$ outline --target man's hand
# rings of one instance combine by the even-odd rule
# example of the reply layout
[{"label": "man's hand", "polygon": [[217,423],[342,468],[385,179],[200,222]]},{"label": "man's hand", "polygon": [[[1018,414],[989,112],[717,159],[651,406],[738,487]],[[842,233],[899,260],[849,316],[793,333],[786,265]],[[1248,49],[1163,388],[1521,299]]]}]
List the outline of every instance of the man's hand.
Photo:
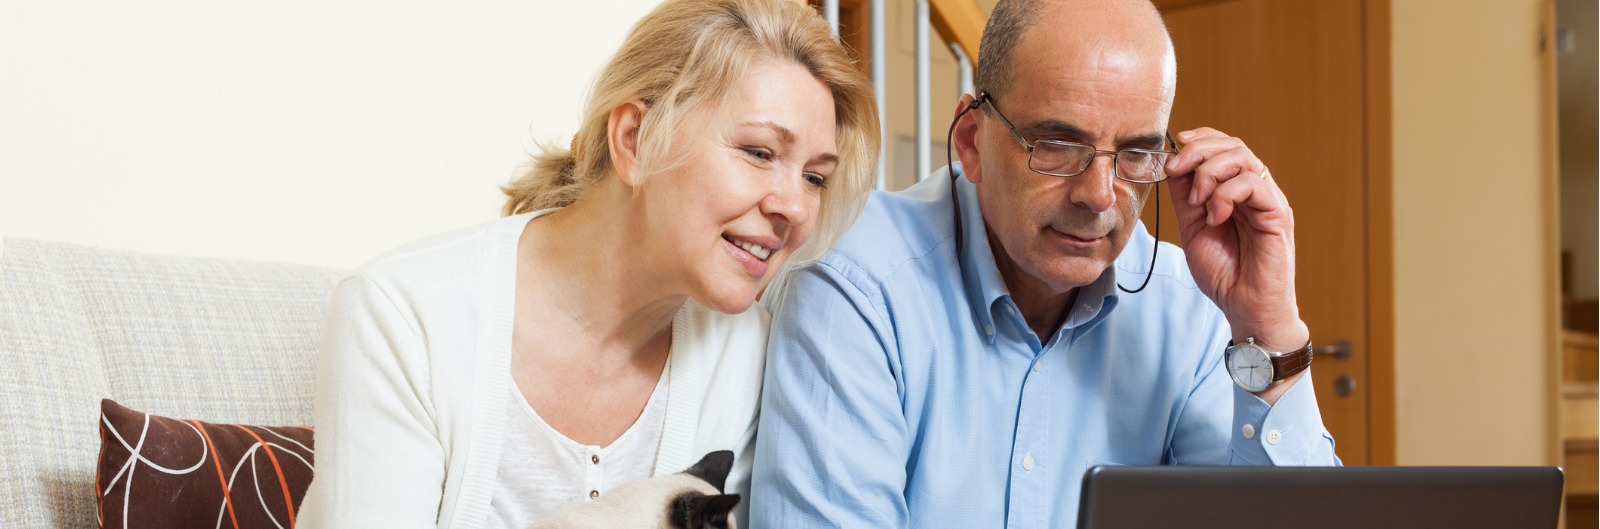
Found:
[{"label": "man's hand", "polygon": [[[1252,337],[1267,350],[1290,351],[1305,346],[1310,333],[1299,317],[1295,291],[1294,218],[1287,200],[1261,160],[1239,139],[1208,127],[1178,133],[1181,150],[1166,163],[1166,173],[1188,265],[1201,290],[1220,307],[1229,322],[1235,342]],[[1272,404],[1299,376],[1258,394]]]}]

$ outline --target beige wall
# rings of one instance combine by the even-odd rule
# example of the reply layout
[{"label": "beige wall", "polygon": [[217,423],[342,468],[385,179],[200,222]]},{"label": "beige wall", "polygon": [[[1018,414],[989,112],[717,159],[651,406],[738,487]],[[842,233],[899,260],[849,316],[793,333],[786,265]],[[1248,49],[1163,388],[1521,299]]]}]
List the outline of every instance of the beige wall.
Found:
[{"label": "beige wall", "polygon": [[1547,2],[1539,0],[1472,1],[1438,0],[1393,0],[1394,230],[1398,463],[1403,464],[1552,464],[1555,460],[1552,420],[1553,298],[1553,172],[1544,158],[1550,141],[1539,37]]},{"label": "beige wall", "polygon": [[8,0],[0,17],[0,235],[39,238],[153,252],[272,260],[352,267],[404,241],[495,217],[501,200],[495,188],[512,176],[536,140],[566,141],[577,126],[578,103],[596,71],[632,24],[657,0],[607,0],[603,2],[288,2],[252,3],[169,0],[84,3]]}]

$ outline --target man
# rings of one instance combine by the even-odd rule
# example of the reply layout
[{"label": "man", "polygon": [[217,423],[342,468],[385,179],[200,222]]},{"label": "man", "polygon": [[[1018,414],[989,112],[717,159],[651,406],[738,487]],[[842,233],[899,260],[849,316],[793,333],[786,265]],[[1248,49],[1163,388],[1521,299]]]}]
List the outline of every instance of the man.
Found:
[{"label": "man", "polygon": [[[1089,466],[1124,464],[1337,465],[1309,380],[1309,331],[1299,317],[1294,288],[1293,215],[1265,165],[1239,139],[1205,128],[1177,133],[1178,154],[1165,134],[1176,86],[1175,55],[1159,13],[1146,0],[1000,0],[983,35],[975,95],[962,96],[952,140],[961,163],[901,193],[876,193],[856,224],[828,255],[798,273],[768,299],[774,314],[754,470],[753,527],[1070,527],[1075,522],[1082,475]],[[1184,250],[1157,244],[1137,218],[1150,192],[1163,177],[1170,184]],[[1249,501],[1241,501],[1241,521],[1248,521]]]}]

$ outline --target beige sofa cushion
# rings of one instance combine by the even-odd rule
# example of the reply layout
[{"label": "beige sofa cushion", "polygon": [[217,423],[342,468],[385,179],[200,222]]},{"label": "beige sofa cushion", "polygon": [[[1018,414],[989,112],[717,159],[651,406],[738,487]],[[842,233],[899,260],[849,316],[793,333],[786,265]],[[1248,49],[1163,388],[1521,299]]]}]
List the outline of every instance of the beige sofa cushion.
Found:
[{"label": "beige sofa cushion", "polygon": [[0,240],[0,426],[0,516],[0,527],[87,527],[95,525],[94,472],[98,446],[99,399],[108,397],[135,408],[158,414],[213,422],[276,425],[309,424],[316,348],[322,311],[341,272],[319,267],[147,255],[17,239]]}]

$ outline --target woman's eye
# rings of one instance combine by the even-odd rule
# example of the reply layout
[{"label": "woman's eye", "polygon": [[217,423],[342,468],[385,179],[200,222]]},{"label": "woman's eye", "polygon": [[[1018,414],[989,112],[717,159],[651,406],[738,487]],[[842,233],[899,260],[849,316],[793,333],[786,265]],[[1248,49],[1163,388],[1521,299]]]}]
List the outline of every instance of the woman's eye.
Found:
[{"label": "woman's eye", "polygon": [[743,147],[742,149],[751,156],[764,161],[769,161],[773,158],[773,154],[769,151],[765,149],[756,147]]},{"label": "woman's eye", "polygon": [[804,177],[808,184],[818,188],[826,188],[827,178],[815,173],[805,173]]}]

